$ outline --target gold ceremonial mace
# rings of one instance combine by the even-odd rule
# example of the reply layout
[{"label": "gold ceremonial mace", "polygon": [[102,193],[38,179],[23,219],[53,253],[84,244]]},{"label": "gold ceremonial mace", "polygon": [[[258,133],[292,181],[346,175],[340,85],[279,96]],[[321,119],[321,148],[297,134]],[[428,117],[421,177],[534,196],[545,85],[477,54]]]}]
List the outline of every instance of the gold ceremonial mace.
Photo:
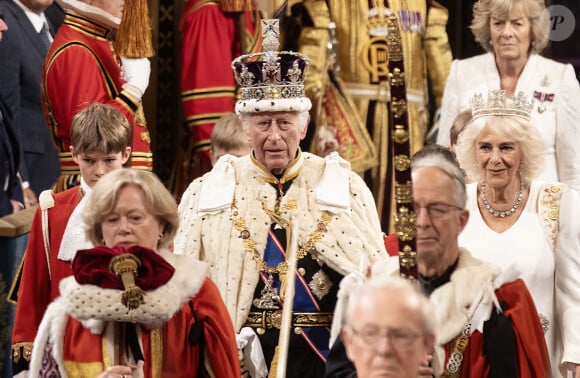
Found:
[{"label": "gold ceremonial mace", "polygon": [[398,253],[399,257],[400,277],[416,281],[418,277],[416,247],[416,215],[414,211],[411,169],[411,152],[409,140],[409,128],[407,108],[406,83],[402,50],[402,43],[398,21],[395,15],[391,14],[388,20],[388,35],[387,42],[389,54],[389,75],[391,98],[389,105],[390,144],[392,153],[395,183],[395,203],[394,226],[398,241],[399,249]]}]

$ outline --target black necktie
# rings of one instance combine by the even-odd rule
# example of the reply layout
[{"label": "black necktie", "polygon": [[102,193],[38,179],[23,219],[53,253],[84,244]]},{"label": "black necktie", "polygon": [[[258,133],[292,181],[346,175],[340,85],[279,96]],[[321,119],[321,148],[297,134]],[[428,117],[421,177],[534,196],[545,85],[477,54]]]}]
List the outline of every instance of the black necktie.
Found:
[{"label": "black necktie", "polygon": [[47,52],[50,46],[51,42],[50,38],[49,37],[49,29],[47,23],[45,22],[40,32],[39,33],[41,40],[45,48],[45,52]]}]

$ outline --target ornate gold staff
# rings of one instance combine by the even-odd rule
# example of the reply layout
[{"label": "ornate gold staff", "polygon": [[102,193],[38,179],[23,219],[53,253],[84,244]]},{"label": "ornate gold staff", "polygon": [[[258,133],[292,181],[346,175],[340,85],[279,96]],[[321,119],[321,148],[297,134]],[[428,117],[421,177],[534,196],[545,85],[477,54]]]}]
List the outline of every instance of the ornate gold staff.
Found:
[{"label": "ornate gold staff", "polygon": [[388,34],[386,38],[389,52],[389,74],[391,97],[389,116],[389,123],[391,127],[391,143],[395,183],[395,203],[394,226],[399,246],[399,257],[400,275],[404,278],[413,280],[418,278],[416,247],[416,215],[414,211],[411,172],[411,152],[409,140],[409,131],[406,94],[406,81],[403,58],[402,43],[398,21],[394,13],[390,13],[388,20]]}]

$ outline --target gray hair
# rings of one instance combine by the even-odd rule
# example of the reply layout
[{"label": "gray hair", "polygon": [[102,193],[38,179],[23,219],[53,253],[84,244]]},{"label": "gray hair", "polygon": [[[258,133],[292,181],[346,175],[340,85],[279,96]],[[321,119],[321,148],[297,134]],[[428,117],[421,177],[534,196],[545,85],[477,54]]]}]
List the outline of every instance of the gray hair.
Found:
[{"label": "gray hair", "polygon": [[473,7],[473,18],[470,27],[475,38],[486,51],[493,52],[493,48],[491,44],[490,21],[492,16],[501,19],[507,19],[510,11],[516,3],[522,4],[525,13],[530,23],[531,31],[531,49],[539,53],[547,46],[549,38],[549,13],[546,9],[543,0],[478,0]]},{"label": "gray hair", "polygon": [[397,276],[385,275],[380,274],[372,276],[356,288],[350,295],[346,311],[346,320],[347,324],[351,325],[354,314],[364,296],[380,291],[385,290],[392,292],[397,291],[407,298],[416,300],[419,305],[419,309],[421,316],[423,330],[425,334],[435,335],[435,321],[433,314],[432,306],[425,294],[421,292],[418,286],[414,285],[409,281]]},{"label": "gray hair", "polygon": [[467,197],[464,173],[457,160],[454,152],[443,146],[439,145],[428,145],[416,152],[412,158],[411,163],[412,170],[417,168],[430,167],[438,168],[453,180],[455,185],[455,197],[456,201],[455,205],[464,209],[466,205]]},{"label": "gray hair", "polygon": [[459,138],[456,148],[457,157],[461,166],[471,178],[478,181],[483,179],[484,173],[484,167],[479,166],[477,159],[477,141],[482,130],[486,127],[501,136],[511,138],[515,140],[522,151],[523,158],[520,176],[524,182],[529,182],[537,177],[543,169],[545,153],[544,155],[545,146],[538,131],[530,122],[520,117],[514,116],[485,116],[476,119],[463,131]]}]

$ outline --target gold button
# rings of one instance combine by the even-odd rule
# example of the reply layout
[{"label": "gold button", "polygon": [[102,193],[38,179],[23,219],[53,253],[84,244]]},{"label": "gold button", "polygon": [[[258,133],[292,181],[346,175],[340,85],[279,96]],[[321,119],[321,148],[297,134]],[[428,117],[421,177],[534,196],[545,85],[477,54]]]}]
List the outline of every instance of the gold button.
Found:
[{"label": "gold button", "polygon": [[298,335],[302,334],[302,328],[300,327],[296,327],[294,328],[294,332],[297,336]]}]

